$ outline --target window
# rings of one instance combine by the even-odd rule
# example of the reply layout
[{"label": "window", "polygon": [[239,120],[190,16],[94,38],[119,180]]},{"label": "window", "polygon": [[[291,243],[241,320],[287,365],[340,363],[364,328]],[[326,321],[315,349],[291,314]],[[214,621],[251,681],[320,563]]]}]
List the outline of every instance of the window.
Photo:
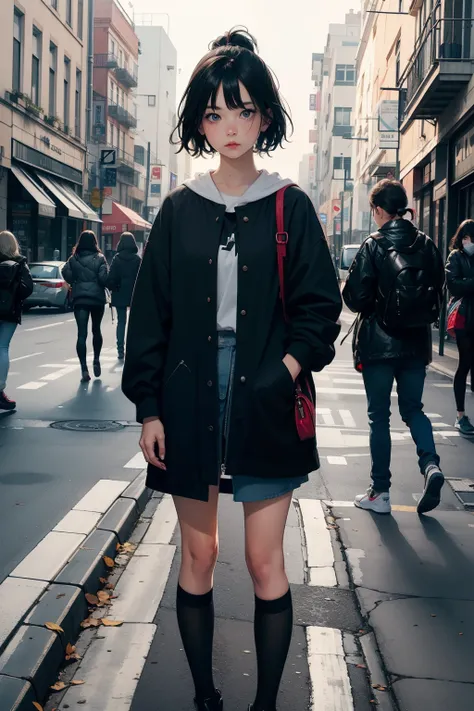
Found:
[{"label": "window", "polygon": [[13,91],[20,92],[22,83],[21,78],[22,51],[23,35],[23,27],[24,17],[15,7],[14,14],[13,50],[13,82],[12,87]]},{"label": "window", "polygon": [[348,108],[344,107],[336,107],[334,110],[334,124],[337,126],[351,126],[351,112],[352,110],[349,106]]},{"label": "window", "polygon": [[397,41],[395,49],[395,85],[398,86],[400,78],[401,72],[401,43],[400,38]]},{"label": "window", "polygon": [[344,84],[349,85],[355,85],[355,65],[345,65],[339,64],[336,65],[335,84],[338,85]]},{"label": "window", "polygon": [[72,0],[66,0],[66,23],[70,26],[72,26]]},{"label": "window", "polygon": [[54,10],[58,10],[58,0],[51,0],[51,6]]},{"label": "window", "polygon": [[75,99],[75,136],[79,139],[81,136],[81,114],[82,92],[82,72],[78,69],[76,69],[76,76]]},{"label": "window", "polygon": [[134,148],[134,161],[140,165],[144,166],[145,164],[145,149],[144,147],[139,145],[135,145]]},{"label": "window", "polygon": [[109,99],[112,104],[114,101],[114,83],[110,78],[109,83]]},{"label": "window", "polygon": [[119,67],[123,67],[123,52],[120,48],[119,51],[119,60],[118,58]]},{"label": "window", "polygon": [[116,48],[115,41],[112,39],[110,39],[110,52],[115,58],[116,52]]},{"label": "window", "polygon": [[124,130],[122,133],[122,152],[125,157],[126,139],[126,134]]},{"label": "window", "polygon": [[57,47],[52,43],[50,43],[49,52],[49,88],[48,111],[49,116],[53,117],[56,116],[56,105],[57,59]]},{"label": "window", "polygon": [[69,128],[70,110],[70,61],[66,56],[64,59],[64,93],[63,116],[63,121],[65,129]]},{"label": "window", "polygon": [[36,106],[40,106],[40,88],[41,66],[41,52],[42,38],[41,34],[37,28],[33,26],[32,51],[32,66],[31,89],[31,100]]},{"label": "window", "polygon": [[155,107],[156,105],[156,95],[148,95],[148,106],[151,107]]},{"label": "window", "polygon": [[79,39],[83,39],[84,12],[84,0],[78,0],[77,7],[78,18],[77,21],[77,32]]},{"label": "window", "polygon": [[349,179],[351,174],[351,157],[345,157],[339,156],[341,157],[333,157],[333,171],[344,169],[346,179]]}]

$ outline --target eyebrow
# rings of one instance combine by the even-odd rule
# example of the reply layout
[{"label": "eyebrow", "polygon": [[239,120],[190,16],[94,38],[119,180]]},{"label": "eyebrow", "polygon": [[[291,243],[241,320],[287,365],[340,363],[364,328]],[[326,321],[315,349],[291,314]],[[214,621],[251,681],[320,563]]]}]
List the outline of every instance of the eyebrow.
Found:
[{"label": "eyebrow", "polygon": [[[223,109],[217,106],[213,106],[209,105],[206,110],[222,111]],[[250,102],[243,102],[243,105],[246,106],[254,106],[254,102],[252,101],[248,101]]]}]

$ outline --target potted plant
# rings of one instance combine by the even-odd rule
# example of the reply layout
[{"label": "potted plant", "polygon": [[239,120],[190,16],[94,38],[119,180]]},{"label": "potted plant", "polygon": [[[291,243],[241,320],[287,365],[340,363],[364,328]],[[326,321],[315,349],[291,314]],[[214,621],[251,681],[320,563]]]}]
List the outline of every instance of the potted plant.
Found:
[{"label": "potted plant", "polygon": [[24,94],[17,90],[13,90],[15,91],[10,91],[8,92],[9,98],[10,101],[14,103],[18,103],[19,100],[24,99]]},{"label": "potted plant", "polygon": [[39,117],[43,113],[43,109],[35,104],[31,99],[29,96],[24,96],[25,103],[25,107],[28,112],[31,113],[37,117]]},{"label": "potted plant", "polygon": [[49,125],[53,127],[58,128],[60,123],[60,119],[56,116],[52,115],[47,115],[49,116],[44,115],[44,121]]}]

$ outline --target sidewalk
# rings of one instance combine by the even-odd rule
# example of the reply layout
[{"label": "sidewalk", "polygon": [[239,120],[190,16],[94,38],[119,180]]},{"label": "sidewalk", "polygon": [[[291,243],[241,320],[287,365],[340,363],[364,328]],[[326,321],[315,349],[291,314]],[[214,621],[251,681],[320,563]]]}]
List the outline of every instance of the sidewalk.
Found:
[{"label": "sidewalk", "polygon": [[434,340],[433,347],[433,359],[431,365],[432,369],[453,379],[457,368],[458,358],[458,352],[455,344],[446,342],[444,346],[444,356],[440,356],[438,352],[439,348],[439,343]]}]

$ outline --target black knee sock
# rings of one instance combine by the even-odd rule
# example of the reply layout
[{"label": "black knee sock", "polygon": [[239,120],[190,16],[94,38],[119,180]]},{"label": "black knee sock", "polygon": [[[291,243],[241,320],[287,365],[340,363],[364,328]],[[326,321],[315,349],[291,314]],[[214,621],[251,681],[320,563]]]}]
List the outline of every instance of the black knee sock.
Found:
[{"label": "black knee sock", "polygon": [[252,711],[276,711],[276,701],[282,674],[287,657],[292,634],[293,614],[291,591],[289,590],[284,596],[276,600],[266,601],[255,597],[255,620],[254,624],[258,671],[258,682],[256,699]]},{"label": "black knee sock", "polygon": [[194,595],[184,591],[178,584],[177,595],[177,611],[178,623],[184,648],[192,675],[198,700],[208,699],[214,695],[214,687],[212,663],[213,645],[214,621],[213,590],[203,595]]}]

